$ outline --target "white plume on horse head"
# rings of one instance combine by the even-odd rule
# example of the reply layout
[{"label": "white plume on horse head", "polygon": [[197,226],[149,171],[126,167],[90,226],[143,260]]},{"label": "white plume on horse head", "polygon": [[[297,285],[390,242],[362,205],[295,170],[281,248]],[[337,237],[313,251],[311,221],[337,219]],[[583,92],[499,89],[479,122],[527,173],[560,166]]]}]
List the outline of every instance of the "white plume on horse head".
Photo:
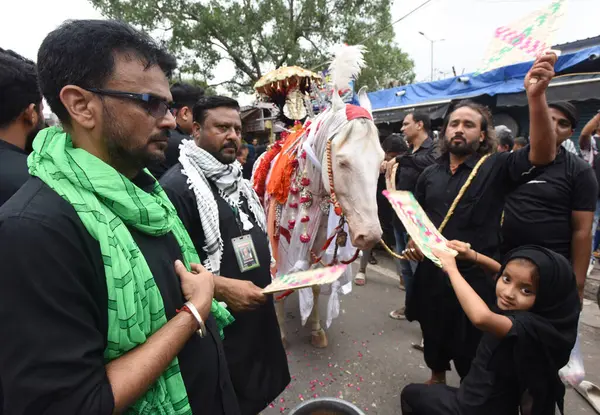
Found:
[{"label": "white plume on horse head", "polygon": [[351,46],[345,45],[341,45],[337,50],[333,59],[329,67],[333,86],[332,103],[334,109],[338,110],[344,106],[343,102],[340,97],[339,91],[347,89],[351,81],[357,78],[363,68],[365,67],[364,54],[366,50],[363,45],[355,45]]}]

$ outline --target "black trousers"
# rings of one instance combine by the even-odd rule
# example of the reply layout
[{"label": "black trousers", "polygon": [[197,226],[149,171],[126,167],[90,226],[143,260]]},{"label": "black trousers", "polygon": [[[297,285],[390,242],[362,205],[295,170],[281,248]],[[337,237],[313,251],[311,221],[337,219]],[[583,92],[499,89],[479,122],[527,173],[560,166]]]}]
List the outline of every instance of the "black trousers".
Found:
[{"label": "black trousers", "polygon": [[[425,362],[430,369],[435,372],[444,372],[451,369],[450,362],[454,360],[455,368],[462,379],[466,376],[476,352],[482,333],[472,325],[466,316],[445,274],[430,261],[423,261],[418,267],[415,275],[413,293],[408,300],[408,306],[406,313],[408,319],[419,321],[423,333]],[[465,278],[478,294],[489,304],[493,301],[493,284],[491,278],[477,267],[472,267],[461,272]]]},{"label": "black trousers", "polygon": [[462,380],[468,373],[473,359],[482,336],[482,332],[475,328],[460,308],[448,307],[443,314],[437,316],[440,324],[421,324],[424,343],[424,358],[427,365],[433,372],[443,372],[451,370],[450,364],[452,360],[456,370]]},{"label": "black trousers", "polygon": [[437,384],[433,385],[417,384],[410,384],[403,389],[401,393],[401,406],[403,415],[459,415],[460,413],[458,402],[456,396],[457,389],[446,385]]}]

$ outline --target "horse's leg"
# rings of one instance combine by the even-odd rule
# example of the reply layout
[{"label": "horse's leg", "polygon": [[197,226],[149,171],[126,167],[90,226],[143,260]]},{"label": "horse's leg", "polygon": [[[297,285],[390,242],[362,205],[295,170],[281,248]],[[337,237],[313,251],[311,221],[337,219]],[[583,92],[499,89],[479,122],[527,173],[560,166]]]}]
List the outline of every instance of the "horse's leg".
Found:
[{"label": "horse's leg", "polygon": [[319,302],[320,286],[312,286],[313,296],[313,308],[309,320],[311,324],[311,343],[314,347],[321,348],[325,348],[328,344],[328,340],[325,331],[321,326],[320,322],[319,307]]},{"label": "horse's leg", "polygon": [[282,300],[275,301],[275,308],[278,324],[279,325],[281,338],[284,348],[287,348],[287,343],[285,331],[285,316],[284,299],[280,299]]}]

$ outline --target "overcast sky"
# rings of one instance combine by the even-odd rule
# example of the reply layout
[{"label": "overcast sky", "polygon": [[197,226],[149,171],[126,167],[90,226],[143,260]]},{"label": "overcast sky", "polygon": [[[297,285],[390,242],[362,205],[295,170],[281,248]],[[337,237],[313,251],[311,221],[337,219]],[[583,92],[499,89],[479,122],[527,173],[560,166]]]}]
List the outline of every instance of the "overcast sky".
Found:
[{"label": "overcast sky", "polygon": [[[450,77],[453,65],[458,73],[474,71],[478,68],[495,28],[508,24],[529,13],[550,4],[550,0],[433,0],[429,4],[394,26],[397,43],[414,61],[418,81],[430,80],[430,43],[418,32],[423,31],[431,40],[446,39],[434,45],[434,65],[436,78],[441,76],[440,72]],[[18,1],[2,1],[3,21],[0,27],[0,47],[11,49],[35,61],[38,48],[46,34],[66,19],[101,18],[100,13],[93,8],[87,0],[40,0]],[[600,0],[570,0],[564,27],[556,35],[555,44],[600,35]],[[426,0],[395,0],[392,10],[393,21],[401,17]]]}]

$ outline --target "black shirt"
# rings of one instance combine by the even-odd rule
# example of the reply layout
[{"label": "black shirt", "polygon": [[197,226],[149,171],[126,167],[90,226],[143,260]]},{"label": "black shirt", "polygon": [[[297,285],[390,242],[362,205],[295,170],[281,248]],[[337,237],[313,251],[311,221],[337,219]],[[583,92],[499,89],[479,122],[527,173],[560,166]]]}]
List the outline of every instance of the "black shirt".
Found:
[{"label": "black shirt", "polygon": [[173,130],[169,130],[169,135],[167,148],[165,151],[165,160],[158,163],[153,163],[147,167],[157,180],[164,174],[174,165],[178,163],[180,151],[179,147],[184,139],[191,139],[191,137],[181,130],[182,129],[178,126]]},{"label": "black shirt", "polygon": [[417,181],[421,173],[428,167],[434,163],[439,155],[438,149],[432,139],[428,137],[417,150],[413,152],[413,146],[410,147],[410,152],[397,157],[398,166],[396,172],[396,189],[399,190],[414,192]]},{"label": "black shirt", "polygon": [[[439,155],[438,147],[429,136],[414,153],[411,145],[410,151],[402,155],[396,157],[398,164],[396,171],[396,189],[399,190],[414,192],[417,181],[422,172],[428,167],[434,163]],[[393,215],[393,224],[396,229],[404,231],[404,227],[397,215]]]},{"label": "black shirt", "polygon": [[[112,414],[114,403],[112,390],[107,378],[103,353],[107,345],[107,292],[103,261],[98,242],[88,233],[73,207],[38,178],[31,178],[0,210],[0,337],[0,372],[5,398],[4,411],[8,415]],[[194,334],[177,356],[192,411],[199,414],[239,414],[221,342],[214,320],[211,316],[206,323],[209,333],[204,339]],[[174,261],[181,258],[180,247],[171,233],[158,237],[150,236],[129,228],[152,272],[163,299],[167,319],[173,318],[184,302],[179,280],[174,270]],[[144,175],[135,183],[144,188],[152,183],[150,176]]]},{"label": "black shirt", "polygon": [[[490,257],[496,256],[500,241],[500,225],[505,195],[512,190],[520,183],[527,181],[534,170],[528,158],[529,150],[491,154],[480,167],[476,176],[468,188],[443,231],[443,235],[449,240],[457,239],[471,244],[474,250]],[[437,163],[427,168],[419,177],[414,194],[430,219],[436,227],[440,226],[454,200],[465,183],[481,156],[477,154],[470,156],[459,166],[453,175],[450,170],[449,155],[447,154],[439,159]],[[459,266],[468,266],[468,264],[459,262]]]},{"label": "black shirt", "polygon": [[517,378],[514,368],[514,359],[512,355],[513,340],[516,333],[514,326],[502,340],[489,333],[484,333],[468,374],[464,379],[457,393],[457,398],[462,415],[517,415],[520,402]]},{"label": "black shirt", "polygon": [[[270,295],[265,304],[255,310],[239,313],[231,311],[236,320],[233,324],[225,328],[224,346],[231,376],[243,413],[249,406],[254,408],[253,415],[261,411],[284,390],[290,379],[286,355],[282,343],[272,297]],[[270,265],[271,258],[267,236],[256,223],[243,198],[241,207],[254,225],[250,231],[242,231],[231,207],[218,193],[213,187],[219,213],[219,227],[223,244],[223,254],[219,273],[224,277],[250,281],[259,287],[264,288],[271,282]],[[161,184],[177,210],[192,239],[202,260],[206,260],[206,254],[202,247],[206,244],[194,192],[189,187],[187,177],[182,174],[182,166],[178,163],[165,174],[161,180]],[[239,268],[231,240],[244,234],[251,234],[261,267],[241,273]]]},{"label": "black shirt", "polygon": [[5,141],[0,138],[0,207],[30,178],[27,163],[27,155],[24,150],[16,146]]},{"label": "black shirt", "polygon": [[530,244],[540,245],[571,259],[572,222],[572,211],[595,211],[598,198],[598,186],[593,169],[584,161],[575,155],[559,147],[559,152],[554,162],[544,167],[536,168],[537,172],[536,177],[519,186],[506,198],[504,222],[502,229],[502,252],[505,253],[521,245]]}]

